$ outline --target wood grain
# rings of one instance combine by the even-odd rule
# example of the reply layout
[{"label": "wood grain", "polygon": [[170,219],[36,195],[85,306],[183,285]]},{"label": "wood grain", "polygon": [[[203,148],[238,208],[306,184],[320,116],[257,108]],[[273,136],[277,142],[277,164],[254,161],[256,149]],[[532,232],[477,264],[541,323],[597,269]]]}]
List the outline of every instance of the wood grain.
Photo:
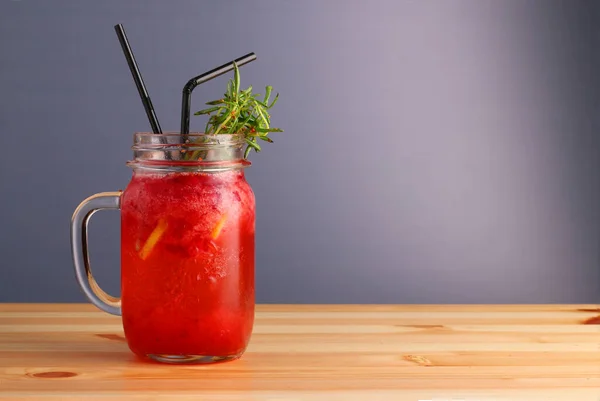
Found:
[{"label": "wood grain", "polygon": [[523,400],[600,401],[600,306],[594,305],[261,305],[257,308],[255,329],[249,349],[241,360],[221,364],[172,366],[139,360],[130,353],[124,339],[120,319],[100,312],[91,305],[71,304],[0,304],[0,399],[155,400],[238,400],[377,401],[461,400],[478,401]]}]

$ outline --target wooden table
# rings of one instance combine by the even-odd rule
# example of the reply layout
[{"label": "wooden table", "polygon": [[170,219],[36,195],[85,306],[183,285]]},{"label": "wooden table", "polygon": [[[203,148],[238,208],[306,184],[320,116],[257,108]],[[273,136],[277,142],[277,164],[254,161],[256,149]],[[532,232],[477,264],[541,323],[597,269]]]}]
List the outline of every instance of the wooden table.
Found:
[{"label": "wooden table", "polygon": [[600,309],[598,305],[464,306],[415,305],[409,306],[338,306],[304,305],[300,306],[264,305],[258,307],[255,329],[248,351],[241,360],[221,364],[176,366],[145,362],[133,356],[125,343],[119,318],[102,313],[90,305],[56,304],[0,304],[0,399],[81,400],[249,400],[366,401],[387,400],[400,401],[437,400],[523,400],[600,401]]}]

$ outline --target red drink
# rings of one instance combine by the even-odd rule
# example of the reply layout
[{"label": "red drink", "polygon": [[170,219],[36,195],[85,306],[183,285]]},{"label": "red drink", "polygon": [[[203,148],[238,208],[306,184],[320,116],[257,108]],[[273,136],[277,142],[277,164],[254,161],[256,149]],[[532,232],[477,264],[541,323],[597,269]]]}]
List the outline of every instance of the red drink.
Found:
[{"label": "red drink", "polygon": [[241,169],[213,172],[157,172],[152,170],[136,169],[131,181],[121,197],[122,313],[125,333],[130,349],[138,355],[157,358],[202,357],[236,358],[244,352],[252,331],[254,316],[254,256],[255,204],[254,195]]}]

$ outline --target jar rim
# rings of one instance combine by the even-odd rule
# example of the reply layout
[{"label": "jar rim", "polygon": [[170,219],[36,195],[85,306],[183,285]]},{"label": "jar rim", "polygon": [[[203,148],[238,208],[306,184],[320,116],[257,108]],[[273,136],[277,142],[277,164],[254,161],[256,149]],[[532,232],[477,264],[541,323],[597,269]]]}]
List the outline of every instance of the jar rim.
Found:
[{"label": "jar rim", "polygon": [[191,132],[187,134],[182,134],[178,131],[165,131],[161,133],[145,132],[134,132],[134,141],[137,139],[152,137],[153,138],[158,138],[162,137],[167,138],[181,137],[190,138],[210,138],[221,141],[227,141],[225,140],[233,141],[244,140],[245,136],[243,133],[229,134],[215,134],[200,132]]},{"label": "jar rim", "polygon": [[[205,171],[221,171],[236,168],[245,168],[252,164],[243,156],[246,139],[244,134],[207,134],[200,132],[192,132],[188,134],[181,134],[175,131],[168,131],[161,134],[156,134],[152,132],[135,132],[132,149],[134,153],[134,159],[126,163],[131,167],[140,167],[154,169],[199,169]],[[192,159],[187,159],[186,155],[192,155]]]}]

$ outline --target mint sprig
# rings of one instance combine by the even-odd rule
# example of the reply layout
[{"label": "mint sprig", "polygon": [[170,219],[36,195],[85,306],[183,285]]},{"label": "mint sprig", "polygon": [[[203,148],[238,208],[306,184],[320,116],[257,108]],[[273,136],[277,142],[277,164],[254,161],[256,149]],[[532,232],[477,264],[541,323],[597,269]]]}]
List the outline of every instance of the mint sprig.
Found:
[{"label": "mint sprig", "polygon": [[279,128],[271,127],[269,110],[276,104],[279,96],[278,93],[270,104],[269,102],[272,91],[272,86],[266,86],[264,97],[259,101],[260,94],[254,94],[251,86],[244,90],[240,90],[240,75],[238,66],[234,62],[234,78],[228,81],[227,90],[222,99],[207,102],[206,105],[213,106],[199,111],[193,115],[209,115],[204,134],[244,134],[247,145],[244,154],[244,158],[248,157],[250,150],[261,151],[261,147],[258,143],[259,139],[270,143],[274,141],[267,135],[271,132],[284,132]]}]

